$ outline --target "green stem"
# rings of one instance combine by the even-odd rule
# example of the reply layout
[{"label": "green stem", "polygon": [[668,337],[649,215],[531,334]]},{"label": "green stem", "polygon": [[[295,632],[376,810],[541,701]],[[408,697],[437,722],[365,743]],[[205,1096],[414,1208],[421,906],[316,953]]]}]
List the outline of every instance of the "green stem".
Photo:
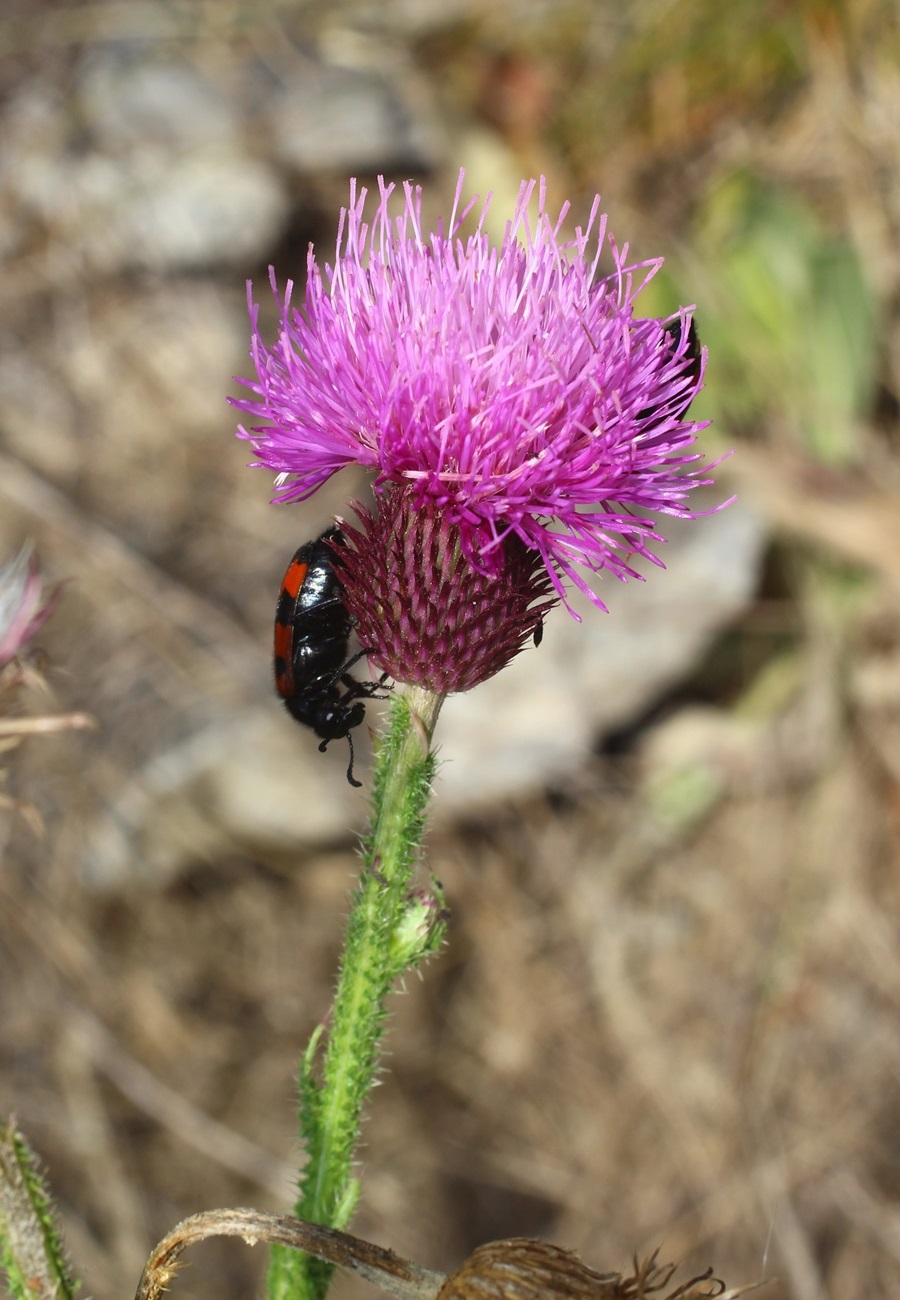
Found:
[{"label": "green stem", "polygon": [[[300,1072],[300,1125],[307,1156],[295,1213],[312,1222],[341,1229],[347,1227],[359,1193],[351,1172],[365,1101],[376,1079],[388,996],[396,980],[439,946],[443,925],[442,916],[409,897],[410,883],[417,863],[434,769],[430,741],[443,698],[414,687],[394,700],[389,729],[378,750],[374,783],[372,829],[363,843],[362,872],[353,900],[323,1057],[319,1051],[324,1031],[317,1031],[306,1052]],[[277,1247],[273,1249],[269,1281],[269,1300],[324,1300],[333,1268],[321,1261]]]}]

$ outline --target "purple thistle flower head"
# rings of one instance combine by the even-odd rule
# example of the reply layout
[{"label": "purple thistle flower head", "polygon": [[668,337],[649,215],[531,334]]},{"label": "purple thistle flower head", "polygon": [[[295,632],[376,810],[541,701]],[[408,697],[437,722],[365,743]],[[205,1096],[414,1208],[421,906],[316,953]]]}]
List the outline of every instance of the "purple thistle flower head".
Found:
[{"label": "purple thistle flower head", "polygon": [[[458,532],[460,550],[472,568],[489,575],[501,571],[507,538],[538,554],[558,597],[570,581],[605,609],[583,574],[607,571],[621,580],[639,576],[631,557],[642,556],[659,565],[655,514],[693,517],[687,499],[693,488],[712,482],[693,445],[703,425],[685,418],[702,381],[703,359],[686,309],[669,322],[635,317],[635,299],[662,262],[628,263],[628,248],[615,245],[596,197],[587,224],[568,239],[562,234],[568,204],[554,217],[547,212],[545,181],[523,183],[512,219],[498,247],[485,230],[486,201],[468,237],[461,230],[475,203],[463,204],[461,172],[446,232],[423,230],[420,190],[406,183],[402,210],[393,216],[392,187],[381,180],[372,223],[365,216],[366,192],[351,181],[350,204],[340,217],[334,266],[320,268],[310,248],[304,306],[294,309],[290,281],[282,298],[271,275],[282,323],[274,345],[263,342],[252,298],[254,380],[241,380],[252,395],[232,402],[252,421],[238,433],[252,443],[258,462],[278,474],[277,501],[304,500],[340,468],[353,462],[374,471],[376,493],[399,488],[414,509],[436,514]],[[597,268],[607,250],[614,270],[602,277]]]}]

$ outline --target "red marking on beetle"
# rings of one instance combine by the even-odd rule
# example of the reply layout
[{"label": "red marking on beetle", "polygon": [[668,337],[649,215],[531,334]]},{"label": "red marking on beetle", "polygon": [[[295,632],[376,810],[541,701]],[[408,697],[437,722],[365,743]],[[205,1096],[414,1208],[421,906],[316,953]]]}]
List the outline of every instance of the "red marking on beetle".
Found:
[{"label": "red marking on beetle", "polygon": [[294,688],[294,682],[292,656],[293,648],[293,627],[289,624],[276,622],[274,630],[274,649],[276,688],[279,694],[283,697],[292,693]]},{"label": "red marking on beetle", "polygon": [[307,562],[295,559],[290,565],[284,577],[281,589],[282,593],[293,599],[297,598],[308,573],[309,566]]}]

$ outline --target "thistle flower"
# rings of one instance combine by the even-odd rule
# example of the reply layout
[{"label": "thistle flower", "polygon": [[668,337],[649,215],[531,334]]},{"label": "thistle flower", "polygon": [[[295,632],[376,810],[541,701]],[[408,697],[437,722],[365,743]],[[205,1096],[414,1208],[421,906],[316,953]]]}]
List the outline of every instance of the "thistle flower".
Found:
[{"label": "thistle flower", "polygon": [[[255,380],[241,380],[253,395],[231,401],[254,421],[238,433],[254,446],[258,464],[277,473],[277,501],[302,501],[345,465],[359,464],[373,472],[377,511],[362,515],[366,540],[355,543],[373,578],[388,584],[399,574],[397,552],[377,518],[388,500],[399,493],[409,527],[417,516],[452,534],[452,545],[464,563],[452,567],[499,581],[492,592],[516,590],[515,652],[547,612],[533,604],[549,588],[564,601],[569,583],[606,608],[588,579],[605,571],[622,581],[639,577],[636,556],[660,565],[654,514],[693,517],[687,498],[694,488],[712,482],[693,444],[703,426],[685,417],[701,384],[704,362],[687,309],[667,320],[636,318],[635,300],[662,261],[629,264],[627,247],[614,243],[595,197],[586,226],[569,239],[562,235],[568,204],[553,218],[547,210],[545,180],[524,182],[502,243],[495,247],[485,229],[486,200],[467,238],[461,231],[476,202],[463,203],[461,172],[447,231],[424,231],[420,189],[405,183],[403,211],[392,216],[393,186],[381,181],[372,224],[365,219],[366,192],[351,181],[350,202],[340,217],[334,265],[321,268],[309,249],[305,306],[293,308],[291,281],[282,295],[270,274],[282,321],[275,345],[267,346],[260,334],[257,308],[250,297]],[[347,605],[358,622],[375,622],[388,605],[369,599],[356,608],[352,591]],[[459,588],[452,585],[446,611],[460,607]],[[611,256],[612,274],[598,274],[602,254]],[[395,624],[410,629],[409,610],[401,610]],[[486,676],[503,665],[498,651]],[[550,588],[536,581],[542,569]]]}]

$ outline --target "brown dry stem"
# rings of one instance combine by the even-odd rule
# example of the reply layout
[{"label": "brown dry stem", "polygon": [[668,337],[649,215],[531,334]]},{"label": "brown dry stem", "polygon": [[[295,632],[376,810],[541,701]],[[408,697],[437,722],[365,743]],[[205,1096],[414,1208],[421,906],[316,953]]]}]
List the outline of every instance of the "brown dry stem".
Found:
[{"label": "brown dry stem", "polygon": [[240,1236],[249,1246],[263,1240],[302,1250],[320,1259],[353,1272],[402,1300],[435,1300],[446,1276],[419,1267],[390,1251],[344,1233],[289,1216],[251,1209],[238,1208],[200,1213],[182,1221],[158,1244],[148,1260],[136,1292],[135,1300],[158,1300],[174,1278],[180,1256],[188,1246],[214,1236]]}]

